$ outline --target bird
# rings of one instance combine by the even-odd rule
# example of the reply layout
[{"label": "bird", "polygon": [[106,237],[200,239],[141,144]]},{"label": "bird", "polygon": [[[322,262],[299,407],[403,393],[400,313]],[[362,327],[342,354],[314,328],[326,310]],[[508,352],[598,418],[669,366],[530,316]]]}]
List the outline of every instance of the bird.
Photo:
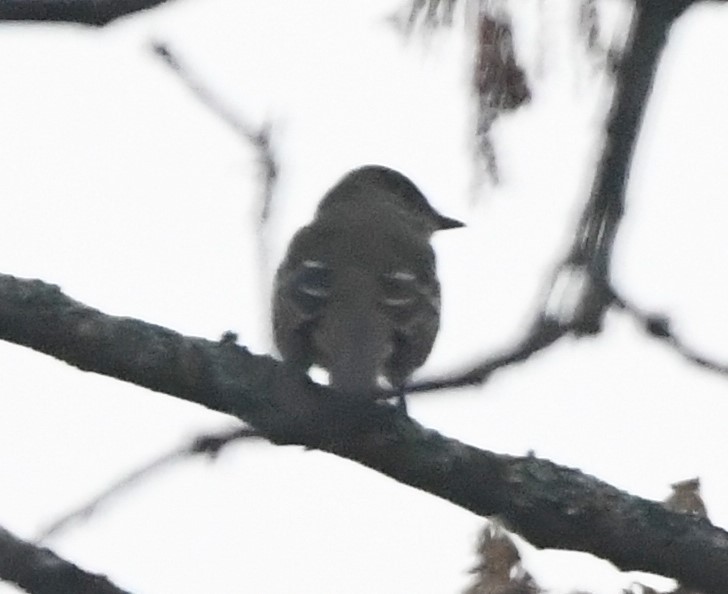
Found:
[{"label": "bird", "polygon": [[415,184],[402,173],[382,165],[365,165],[348,172],[322,197],[312,221],[295,234],[275,275],[272,310],[273,339],[283,360],[305,371],[316,365],[328,371],[330,387],[358,401],[375,399],[383,378],[398,395],[398,406],[406,413],[404,386],[414,371],[424,364],[431,351],[440,326],[440,286],[436,270],[436,257],[429,240],[436,231],[464,227],[463,222],[444,216],[435,210]]}]

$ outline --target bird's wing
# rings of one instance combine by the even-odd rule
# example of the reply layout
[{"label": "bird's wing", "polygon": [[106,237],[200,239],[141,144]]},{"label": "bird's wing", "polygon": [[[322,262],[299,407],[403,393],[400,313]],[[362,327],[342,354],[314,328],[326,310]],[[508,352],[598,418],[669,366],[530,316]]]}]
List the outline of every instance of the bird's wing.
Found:
[{"label": "bird's wing", "polygon": [[423,364],[431,350],[439,328],[440,310],[440,286],[436,276],[434,254],[428,249],[419,258],[410,262],[417,264],[413,267],[400,266],[381,276],[382,295],[381,304],[393,325],[394,333],[394,343],[392,355],[387,364],[387,378],[395,385],[402,385],[415,369]]},{"label": "bird's wing", "polygon": [[293,238],[286,258],[277,271],[275,282],[273,304],[273,327],[276,344],[286,360],[297,361],[306,367],[312,362],[305,360],[311,351],[308,344],[310,338],[309,324],[319,316],[331,293],[333,278],[331,268],[316,254],[314,236],[306,226]]}]

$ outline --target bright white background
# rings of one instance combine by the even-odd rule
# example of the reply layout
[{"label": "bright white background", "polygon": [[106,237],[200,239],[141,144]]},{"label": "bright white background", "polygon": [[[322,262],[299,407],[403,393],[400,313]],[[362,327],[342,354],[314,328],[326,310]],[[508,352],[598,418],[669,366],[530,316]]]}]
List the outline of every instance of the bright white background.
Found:
[{"label": "bright white background", "polygon": [[[98,31],[74,26],[2,24],[0,39],[0,272],[58,283],[68,295],[109,313],[136,317],[192,335],[215,339],[228,329],[257,352],[270,352],[264,299],[268,279],[259,278],[254,248],[256,173],[253,151],[193,98],[147,47],[152,40],[166,41],[252,124],[271,117],[276,125],[282,176],[269,237],[277,260],[291,234],[309,219],[321,194],[347,169],[368,162],[386,163],[411,176],[441,211],[467,221],[469,228],[436,239],[444,291],[443,330],[423,375],[433,375],[508,345],[526,327],[553,264],[562,256],[588,184],[605,104],[605,86],[576,43],[569,0],[524,1],[517,33],[534,86],[534,103],[495,126],[504,183],[497,188],[475,187],[471,157],[473,109],[467,92],[472,49],[461,14],[452,30],[406,42],[383,21],[400,6],[398,1],[181,0]],[[456,593],[467,584],[480,517],[329,455],[261,444],[231,447],[213,464],[194,460],[164,472],[50,543],[60,554],[138,594],[187,593]],[[536,454],[583,470],[638,495],[662,500],[671,482],[699,475],[712,520],[728,526],[728,483],[724,468],[728,381],[685,362],[618,315],[610,315],[605,332],[594,340],[564,341],[525,364],[499,373],[486,387],[412,399],[411,412],[419,421],[458,439],[499,452]],[[727,262],[728,134],[728,8],[701,6],[683,17],[666,52],[630,186],[628,209],[615,254],[615,283],[640,304],[669,314],[686,341],[721,360],[728,360]],[[0,342],[0,524],[26,537],[138,465],[204,430],[230,425],[230,419],[197,406],[75,369],[26,349]],[[613,593],[636,579],[586,555],[523,548],[526,565],[545,588]],[[611,22],[622,26],[613,0],[604,1]]]}]

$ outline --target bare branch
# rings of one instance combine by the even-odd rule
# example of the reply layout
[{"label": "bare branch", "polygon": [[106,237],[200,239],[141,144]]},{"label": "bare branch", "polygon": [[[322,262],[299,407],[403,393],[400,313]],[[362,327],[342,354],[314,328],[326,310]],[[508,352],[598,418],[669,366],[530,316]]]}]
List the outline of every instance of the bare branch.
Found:
[{"label": "bare branch", "polygon": [[[443,378],[414,383],[406,388],[406,393],[412,393],[484,383],[494,371],[526,360],[567,334],[578,336],[592,335],[601,331],[603,318],[607,310],[616,303],[610,281],[610,262],[614,242],[623,214],[627,176],[646,103],[652,84],[659,56],[664,46],[668,30],[679,12],[648,8],[644,10],[636,10],[633,18],[630,43],[617,78],[615,95],[607,124],[605,146],[595,176],[591,193],[576,230],[574,243],[564,260],[559,264],[545,293],[544,305],[536,314],[534,324],[518,344],[464,372]],[[383,391],[377,397],[388,398],[396,394],[392,391]]]},{"label": "bare branch", "polygon": [[[189,67],[165,44],[159,42],[152,45],[153,52],[163,60],[200,102],[234,131],[244,143],[252,145],[257,157],[260,188],[258,199],[258,219],[256,223],[257,253],[258,271],[261,303],[266,304],[270,303],[270,295],[268,289],[272,277],[271,252],[267,236],[267,224],[271,216],[275,190],[280,170],[273,145],[272,123],[266,122],[256,128],[241,118],[193,74]],[[267,342],[271,342],[269,336]]]},{"label": "bare branch", "polygon": [[87,572],[45,548],[38,547],[17,537],[0,526],[0,580],[10,582],[32,594],[67,594],[71,593],[94,594],[131,594],[127,591],[120,589],[104,576]]},{"label": "bare branch", "polygon": [[[412,383],[405,388],[406,394],[483,384],[488,380],[493,372],[516,363],[524,362],[532,356],[549,346],[568,333],[568,328],[550,317],[542,316],[536,320],[531,329],[523,339],[513,347],[488,359],[462,374],[458,374],[448,377]],[[391,397],[396,394],[390,392],[384,392],[382,397]]]},{"label": "bare branch", "polygon": [[74,23],[93,26],[102,27],[122,17],[153,8],[164,3],[169,0],[0,0],[0,21],[34,21],[41,22]]},{"label": "bare branch", "polygon": [[728,534],[705,519],[671,512],[658,503],[631,496],[583,473],[532,457],[511,457],[480,450],[423,427],[388,405],[353,401],[315,384],[303,373],[268,357],[255,356],[229,341],[216,342],[182,336],[170,330],[134,319],[109,316],[72,300],[52,285],[0,275],[0,338],[32,348],[84,369],[127,381],[237,416],[275,443],[303,445],[350,459],[404,483],[442,498],[482,516],[495,516],[536,546],[586,551],[608,560],[624,570],[642,570],[665,575],[708,594],[728,592]]},{"label": "bare branch", "polygon": [[585,334],[599,333],[605,312],[613,302],[613,292],[607,289],[610,283],[610,262],[615,238],[623,215],[628,175],[647,102],[653,84],[659,58],[664,47],[670,27],[682,11],[672,10],[663,3],[655,3],[650,0],[635,8],[628,47],[618,70],[615,94],[608,119],[604,146],[589,200],[581,219],[567,262],[572,265],[585,266],[592,281],[592,289],[584,298],[580,331]]},{"label": "bare branch", "polygon": [[242,119],[192,73],[190,69],[170,48],[167,44],[157,42],[152,45],[153,52],[165,62],[201,103],[223,121],[244,141],[252,145],[258,154],[258,158],[263,184],[260,213],[261,225],[268,221],[275,185],[277,181],[279,168],[272,146],[272,128],[269,121],[257,128]]},{"label": "bare branch", "polygon": [[728,364],[718,362],[698,353],[688,345],[672,331],[669,318],[664,315],[646,312],[619,295],[615,304],[635,319],[649,335],[669,345],[680,355],[690,362],[723,375],[728,375]]},{"label": "bare branch", "polygon": [[36,538],[37,544],[64,531],[74,523],[88,520],[99,508],[104,503],[142,481],[175,462],[201,454],[214,458],[218,455],[221,449],[233,441],[262,436],[255,430],[247,427],[237,428],[219,433],[199,436],[183,447],[175,449],[155,459],[126,475],[109,486],[90,500],[73,511],[66,514],[42,530]]},{"label": "bare branch", "polygon": [[[527,334],[512,348],[481,363],[465,372],[441,379],[414,383],[405,389],[409,393],[480,384],[486,381],[494,371],[529,358],[567,334],[577,337],[596,334],[601,331],[604,315],[611,306],[621,307],[639,318],[639,310],[616,297],[610,280],[610,265],[615,238],[623,215],[628,174],[646,105],[653,83],[658,61],[673,23],[693,1],[687,0],[664,2],[660,0],[642,0],[633,17],[629,44],[617,75],[615,95],[608,118],[604,148],[595,176],[590,196],[577,227],[574,243],[566,257],[556,268],[542,308],[535,316],[535,322]],[[723,366],[710,362],[690,351],[671,334],[667,337],[681,353],[699,365],[723,372]],[[395,392],[383,391],[378,397],[392,397]]]}]

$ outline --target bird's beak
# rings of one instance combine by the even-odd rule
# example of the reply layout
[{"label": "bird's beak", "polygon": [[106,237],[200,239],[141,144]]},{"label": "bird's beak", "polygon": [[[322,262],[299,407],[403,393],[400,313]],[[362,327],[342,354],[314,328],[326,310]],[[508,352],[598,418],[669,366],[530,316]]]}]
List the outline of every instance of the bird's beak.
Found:
[{"label": "bird's beak", "polygon": [[438,229],[443,230],[464,227],[465,225],[464,223],[458,220],[440,215],[438,215]]}]

